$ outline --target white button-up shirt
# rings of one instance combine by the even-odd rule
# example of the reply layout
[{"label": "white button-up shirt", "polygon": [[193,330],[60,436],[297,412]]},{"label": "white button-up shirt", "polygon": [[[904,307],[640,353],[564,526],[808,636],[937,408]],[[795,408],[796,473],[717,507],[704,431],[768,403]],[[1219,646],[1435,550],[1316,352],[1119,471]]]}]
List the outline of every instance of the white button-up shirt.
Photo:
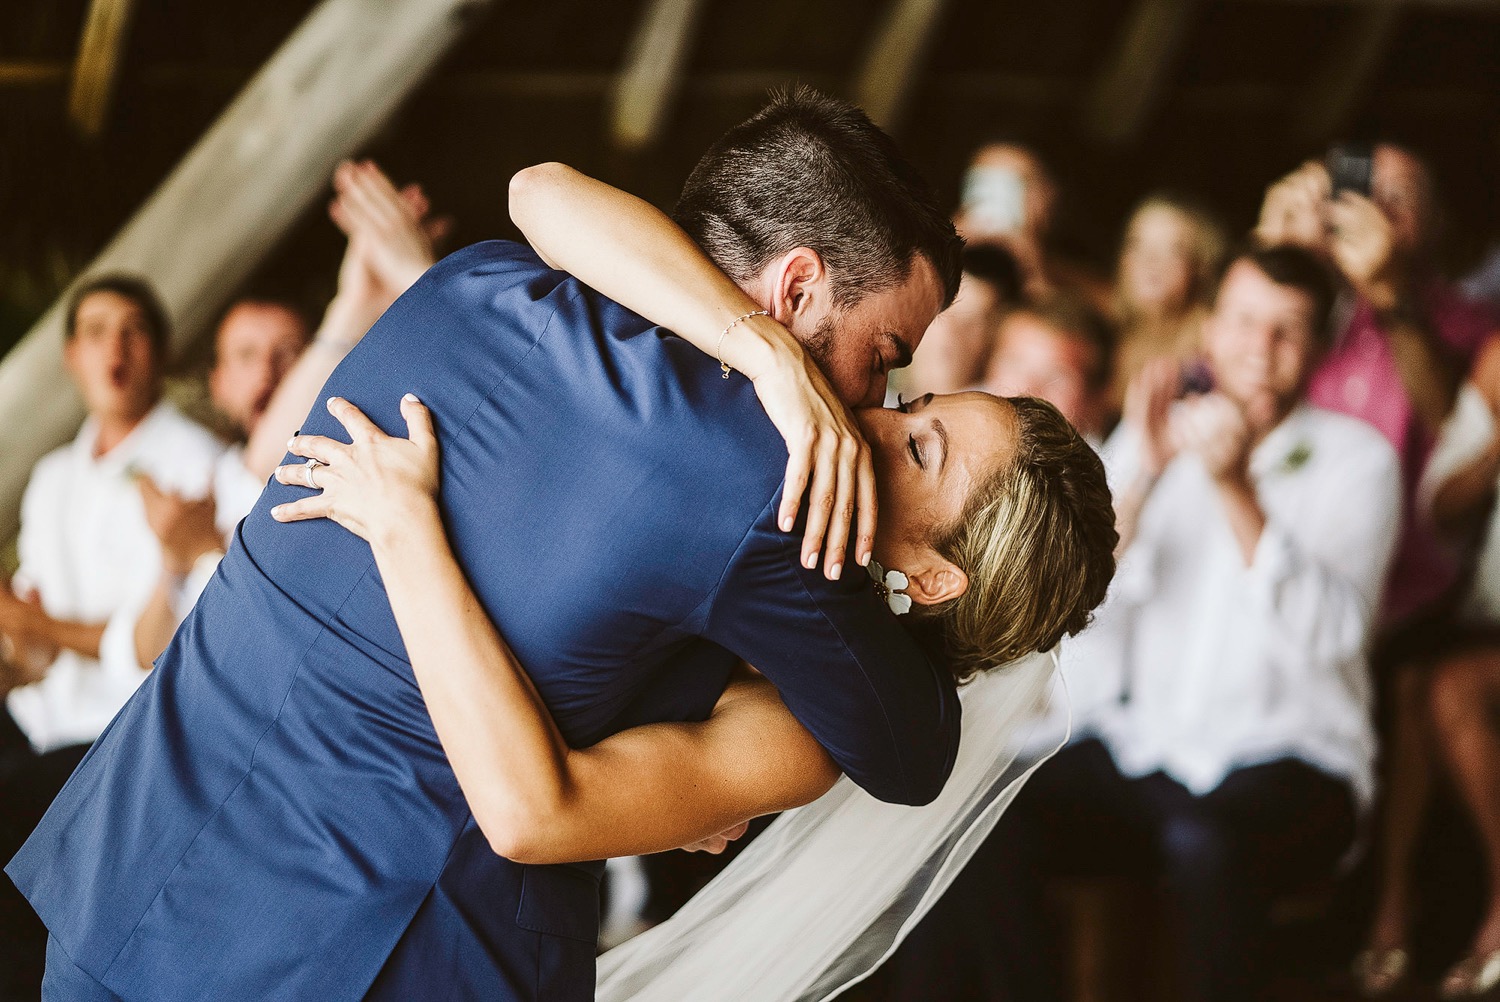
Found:
[{"label": "white button-up shirt", "polygon": [[[1248,567],[1214,484],[1196,455],[1181,455],[1168,466],[1141,512],[1136,538],[1122,559],[1108,599],[1088,631],[1062,645],[1063,673],[1079,699],[1080,730],[1101,736],[1126,775],[1141,776],[1161,770],[1200,796],[1217,787],[1232,770],[1291,756],[1348,781],[1362,807],[1372,800],[1374,751],[1367,646],[1400,522],[1400,469],[1392,447],[1364,422],[1303,405],[1286,417],[1251,453],[1250,474],[1267,523]],[[1106,446],[1105,459],[1117,491],[1135,477],[1139,460],[1139,435],[1123,425]]]},{"label": "white button-up shirt", "polygon": [[135,658],[132,622],[113,622],[121,611],[137,607],[155,586],[161,571],[160,545],[145,519],[144,508],[133,474],[148,473],[161,487],[187,497],[203,497],[210,486],[214,464],[224,446],[211,434],[163,400],[122,441],[101,458],[93,455],[99,429],[93,420],[86,421],[75,441],[46,455],[36,467],[22,501],[18,583],[37,589],[46,612],[55,619],[83,622],[108,622],[99,660],[63,650],[39,682],[12,690],[7,699],[8,711],[38,752],[91,741],[100,733],[145,677]]}]

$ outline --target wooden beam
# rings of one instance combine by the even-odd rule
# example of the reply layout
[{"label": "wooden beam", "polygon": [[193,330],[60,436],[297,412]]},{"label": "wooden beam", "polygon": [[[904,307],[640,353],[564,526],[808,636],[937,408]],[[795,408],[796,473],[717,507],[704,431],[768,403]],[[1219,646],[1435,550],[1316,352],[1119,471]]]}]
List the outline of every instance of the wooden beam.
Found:
[{"label": "wooden beam", "polygon": [[1370,0],[1362,9],[1351,15],[1353,21],[1315,77],[1303,99],[1293,123],[1293,138],[1303,144],[1325,142],[1335,139],[1345,130],[1361,99],[1366,96],[1394,37],[1403,11],[1401,0]]},{"label": "wooden beam", "polygon": [[71,68],[68,64],[36,61],[0,62],[0,86],[23,86],[54,85],[68,79]]},{"label": "wooden beam", "polygon": [[1170,76],[1198,5],[1198,0],[1136,0],[1135,6],[1128,15],[1112,55],[1095,81],[1083,115],[1084,128],[1096,138],[1108,143],[1122,144],[1137,136],[1153,111],[1165,80]]},{"label": "wooden beam", "polygon": [[856,99],[873,121],[889,131],[895,129],[916,85],[948,0],[894,0],[867,53],[854,87]]},{"label": "wooden beam", "polygon": [[107,114],[127,31],[134,11],[134,0],[92,0],[87,15],[74,71],[69,101],[69,114],[74,124],[83,135],[94,138],[101,131]]},{"label": "wooden beam", "polygon": [[628,50],[626,62],[614,92],[611,131],[615,145],[625,150],[638,150],[649,146],[659,138],[672,102],[678,91],[691,48],[696,24],[705,0],[650,0]]},{"label": "wooden beam", "polygon": [[[469,25],[488,0],[322,0],[83,274],[130,271],[151,281],[175,321],[175,347],[182,348],[207,325],[216,310],[311,203],[326,191],[333,167],[373,134]],[[83,416],[83,405],[62,366],[64,295],[0,364],[0,541],[16,528],[18,500],[37,458],[74,435]]]}]

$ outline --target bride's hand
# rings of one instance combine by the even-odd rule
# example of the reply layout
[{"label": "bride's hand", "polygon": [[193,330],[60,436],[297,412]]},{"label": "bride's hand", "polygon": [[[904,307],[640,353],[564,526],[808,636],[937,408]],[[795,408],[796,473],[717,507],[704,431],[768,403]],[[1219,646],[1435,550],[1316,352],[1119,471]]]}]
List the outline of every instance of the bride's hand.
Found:
[{"label": "bride's hand", "polygon": [[807,519],[802,548],[802,564],[814,568],[822,551],[825,575],[832,580],[841,575],[851,527],[857,516],[856,558],[861,566],[867,564],[872,552],[877,520],[875,479],[870,450],[850,412],[806,351],[780,354],[780,361],[756,373],[753,379],[756,392],[771,421],[786,441],[789,457],[778,523],[783,531],[790,531],[810,481]]},{"label": "bride's hand", "polygon": [[327,408],[351,436],[349,445],[327,437],[304,435],[293,438],[287,448],[292,454],[316,461],[318,465],[298,464],[277,467],[275,477],[280,483],[315,490],[313,495],[272,508],[271,516],[282,523],[328,517],[377,547],[398,538],[419,520],[437,517],[436,497],[439,483],[438,447],[429,410],[411,393],[404,396],[399,407],[407,424],[408,439],[387,436],[351,402],[337,397],[328,399]]}]

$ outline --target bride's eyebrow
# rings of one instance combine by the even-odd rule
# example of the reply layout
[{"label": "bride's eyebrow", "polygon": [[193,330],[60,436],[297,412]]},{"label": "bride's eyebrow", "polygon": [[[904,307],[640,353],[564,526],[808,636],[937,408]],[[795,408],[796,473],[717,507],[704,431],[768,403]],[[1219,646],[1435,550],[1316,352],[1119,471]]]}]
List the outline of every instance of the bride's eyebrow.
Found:
[{"label": "bride's eyebrow", "polygon": [[941,455],[939,463],[939,473],[942,473],[946,465],[946,461],[949,451],[949,438],[945,427],[941,421],[935,418],[933,422],[933,427],[940,441],[941,447]]}]

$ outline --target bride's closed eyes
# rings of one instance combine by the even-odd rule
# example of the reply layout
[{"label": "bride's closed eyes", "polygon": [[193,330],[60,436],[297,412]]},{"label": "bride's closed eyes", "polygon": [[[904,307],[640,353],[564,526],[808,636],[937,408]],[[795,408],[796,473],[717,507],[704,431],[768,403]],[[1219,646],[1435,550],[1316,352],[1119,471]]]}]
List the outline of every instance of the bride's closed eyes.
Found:
[{"label": "bride's closed eyes", "polygon": [[[909,433],[907,437],[907,452],[919,468],[924,470],[928,469],[929,453],[926,434],[919,437],[918,433]],[[898,394],[897,399],[899,412],[913,414],[930,403],[934,395],[929,393],[912,401],[908,401]],[[935,420],[931,424],[931,428],[936,434],[943,448],[943,455],[946,455],[946,435],[945,430],[939,421]]]}]

